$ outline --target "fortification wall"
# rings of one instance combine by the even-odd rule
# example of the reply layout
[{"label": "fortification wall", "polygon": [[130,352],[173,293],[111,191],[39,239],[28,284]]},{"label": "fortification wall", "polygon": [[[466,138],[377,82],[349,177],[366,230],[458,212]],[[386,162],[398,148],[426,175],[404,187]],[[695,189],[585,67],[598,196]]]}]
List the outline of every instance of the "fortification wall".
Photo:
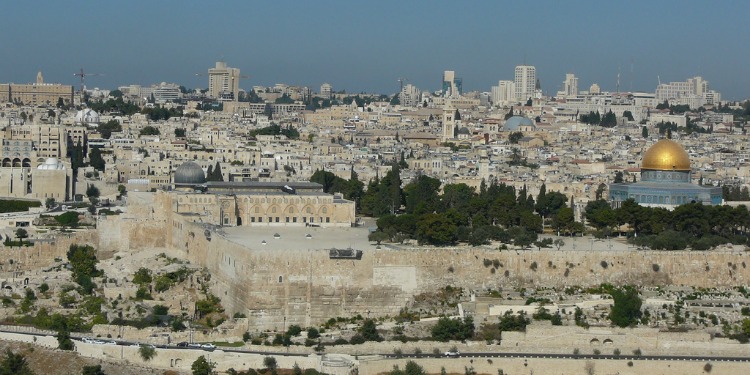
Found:
[{"label": "fortification wall", "polygon": [[[590,286],[604,283],[652,286],[673,285],[700,287],[747,285],[750,280],[748,253],[741,251],[651,251],[639,250],[617,251],[559,251],[554,249],[511,251],[467,247],[453,248],[414,248],[395,250],[370,248],[365,250],[361,260],[330,259],[327,250],[290,249],[283,251],[271,251],[231,241],[215,231],[206,236],[207,227],[191,222],[189,218],[173,217],[170,226],[170,246],[194,263],[205,265],[212,274],[211,285],[229,313],[239,312],[247,314],[252,326],[260,328],[282,328],[285,323],[306,326],[323,322],[332,317],[361,315],[374,317],[397,314],[401,308],[409,306],[415,295],[449,286],[478,290],[523,287],[543,287]],[[485,266],[485,259],[499,262],[498,267]]]},{"label": "fortification wall", "polygon": [[206,267],[211,275],[210,285],[213,293],[220,297],[228,314],[243,313],[248,317],[251,329],[280,329],[291,324],[308,326],[321,323],[333,317],[350,317],[359,314],[365,317],[392,316],[410,305],[416,295],[448,286],[463,288],[468,291],[525,287],[543,287],[592,286],[604,283],[652,286],[671,285],[699,287],[725,287],[750,284],[749,253],[732,250],[696,251],[676,251],[614,250],[608,245],[591,243],[591,250],[500,250],[481,247],[463,247],[447,248],[415,247],[396,250],[372,247],[366,248],[360,260],[329,259],[328,251],[294,248],[273,251],[260,245],[260,239],[250,237],[234,242],[221,234],[221,229],[200,223],[200,217],[172,213],[166,194],[139,194],[130,198],[133,202],[127,214],[109,217],[99,222],[99,247],[101,251],[133,250],[155,248]]}]

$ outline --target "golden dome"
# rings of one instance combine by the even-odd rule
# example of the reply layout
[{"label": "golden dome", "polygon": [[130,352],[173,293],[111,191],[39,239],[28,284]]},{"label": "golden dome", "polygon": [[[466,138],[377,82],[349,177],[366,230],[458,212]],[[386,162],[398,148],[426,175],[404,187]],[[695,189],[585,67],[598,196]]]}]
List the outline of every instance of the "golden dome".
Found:
[{"label": "golden dome", "polygon": [[675,142],[669,139],[661,139],[647,150],[644,155],[641,168],[643,169],[669,171],[691,171],[689,155],[682,146]]}]

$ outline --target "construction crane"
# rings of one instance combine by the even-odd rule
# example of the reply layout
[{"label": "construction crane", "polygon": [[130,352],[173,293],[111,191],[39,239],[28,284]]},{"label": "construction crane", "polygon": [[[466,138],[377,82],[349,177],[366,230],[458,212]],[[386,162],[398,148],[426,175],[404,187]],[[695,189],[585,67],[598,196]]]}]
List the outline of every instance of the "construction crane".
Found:
[{"label": "construction crane", "polygon": [[400,88],[399,92],[400,94],[403,90],[404,83],[409,81],[409,79],[407,78],[398,78],[397,81],[398,82],[400,83]]},{"label": "construction crane", "polygon": [[105,74],[97,73],[88,73],[84,72],[83,67],[82,69],[81,67],[80,72],[72,74],[75,76],[80,77],[80,88],[81,102],[83,105],[84,99],[85,77],[96,76],[102,76]]},{"label": "construction crane", "polygon": [[102,76],[105,74],[97,73],[85,73],[82,67],[79,72],[72,75],[80,77],[80,90],[83,91],[85,86],[85,77],[96,76]]}]

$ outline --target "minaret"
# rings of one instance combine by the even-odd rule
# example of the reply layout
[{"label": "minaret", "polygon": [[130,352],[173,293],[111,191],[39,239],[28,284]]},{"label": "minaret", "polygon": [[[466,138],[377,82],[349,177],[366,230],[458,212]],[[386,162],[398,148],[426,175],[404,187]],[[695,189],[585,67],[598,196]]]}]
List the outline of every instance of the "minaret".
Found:
[{"label": "minaret", "polygon": [[39,71],[36,78],[36,84],[39,85],[43,84],[44,83],[43,76],[41,71]]}]

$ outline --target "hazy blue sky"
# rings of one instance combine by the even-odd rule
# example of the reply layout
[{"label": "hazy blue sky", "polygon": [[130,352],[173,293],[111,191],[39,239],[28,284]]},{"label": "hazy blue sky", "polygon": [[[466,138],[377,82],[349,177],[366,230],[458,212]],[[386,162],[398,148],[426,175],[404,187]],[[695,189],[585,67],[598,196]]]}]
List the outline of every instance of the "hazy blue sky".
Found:
[{"label": "hazy blue sky", "polygon": [[193,74],[204,73],[220,57],[252,78],[240,81],[243,88],[280,83],[311,86],[316,92],[322,82],[330,82],[336,91],[393,93],[398,90],[397,77],[407,77],[420,89],[439,89],[442,70],[455,70],[464,81],[464,89],[487,91],[501,79],[512,80],[514,66],[525,62],[536,67],[543,89],[551,95],[559,89],[567,71],[579,76],[579,88],[584,89],[596,81],[604,90],[615,90],[618,67],[621,73],[621,90],[655,90],[658,75],[662,81],[681,81],[699,74],[728,99],[750,98],[750,75],[747,68],[750,57],[750,1],[405,1],[133,1],[4,1],[0,6],[0,82],[30,83],[41,69],[47,82],[77,83],[73,75],[79,68],[107,75],[88,79],[87,86],[109,88],[131,83],[144,84],[174,82],[190,87],[207,87],[207,79]]}]

